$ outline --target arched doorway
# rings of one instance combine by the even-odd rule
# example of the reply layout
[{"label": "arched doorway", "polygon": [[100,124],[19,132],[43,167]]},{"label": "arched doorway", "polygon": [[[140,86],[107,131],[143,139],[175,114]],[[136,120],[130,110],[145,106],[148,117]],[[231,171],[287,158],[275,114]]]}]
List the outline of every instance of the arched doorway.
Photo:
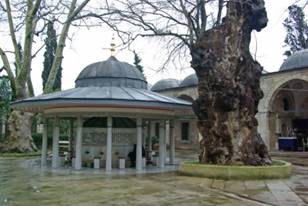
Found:
[{"label": "arched doorway", "polygon": [[269,138],[270,149],[277,149],[278,145],[278,138],[282,138],[286,137],[291,138],[296,137],[298,144],[298,149],[303,150],[302,142],[308,137],[308,81],[298,79],[294,79],[286,82],[276,89],[269,103]]}]

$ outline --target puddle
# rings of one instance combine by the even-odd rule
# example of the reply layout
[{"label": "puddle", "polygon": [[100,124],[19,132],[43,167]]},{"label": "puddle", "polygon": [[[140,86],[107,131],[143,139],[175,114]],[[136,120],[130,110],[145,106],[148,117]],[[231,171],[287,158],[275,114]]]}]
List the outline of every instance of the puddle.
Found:
[{"label": "puddle", "polygon": [[134,175],[110,176],[102,174],[76,173],[69,172],[66,170],[54,172],[47,169],[42,170],[39,166],[38,161],[30,159],[17,159],[4,160],[0,160],[0,205],[25,206],[42,205],[46,206],[65,205],[89,205],[93,206],[100,205],[172,205],[180,206],[209,205],[230,205],[247,206],[252,204],[227,197],[208,190],[206,186],[200,186],[200,180],[197,178],[178,176],[174,173],[152,174],[138,176]]}]

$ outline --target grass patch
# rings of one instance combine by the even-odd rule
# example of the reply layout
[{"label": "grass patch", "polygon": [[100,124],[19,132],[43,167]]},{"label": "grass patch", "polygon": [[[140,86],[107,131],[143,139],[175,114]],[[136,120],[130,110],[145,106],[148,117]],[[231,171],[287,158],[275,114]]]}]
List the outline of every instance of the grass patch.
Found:
[{"label": "grass patch", "polygon": [[0,153],[0,159],[1,157],[5,158],[10,157],[14,158],[29,157],[37,156],[41,155],[41,151],[35,151],[37,152],[33,152],[19,153],[14,152],[10,153],[11,152],[5,153]]}]

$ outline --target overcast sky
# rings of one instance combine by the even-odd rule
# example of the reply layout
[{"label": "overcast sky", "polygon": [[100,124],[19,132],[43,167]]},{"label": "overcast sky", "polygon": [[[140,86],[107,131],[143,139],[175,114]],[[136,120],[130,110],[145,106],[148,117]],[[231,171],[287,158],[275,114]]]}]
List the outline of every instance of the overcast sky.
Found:
[{"label": "overcast sky", "polygon": [[[62,88],[63,90],[75,87],[74,86],[74,82],[78,75],[85,66],[94,62],[106,60],[110,55],[110,51],[106,48],[110,47],[110,42],[112,34],[110,30],[106,28],[94,28],[90,30],[84,29],[74,33],[73,42],[67,41],[67,45],[64,52],[63,67]],[[254,55],[257,47],[257,59],[266,70],[272,72],[278,70],[283,61],[284,43],[285,32],[282,23],[288,14],[287,7],[295,0],[265,0],[269,21],[268,26],[259,33],[255,32],[256,39],[251,42],[251,50]],[[173,78],[182,79],[193,72],[193,70],[189,68],[180,68],[180,65],[178,70],[171,69],[160,72],[156,71],[162,64],[157,45],[158,41],[149,41],[143,40],[135,44],[135,48],[142,59],[142,64],[144,67],[146,77],[149,83],[153,84],[157,81],[163,78]],[[43,64],[43,57],[38,57],[33,61],[32,72],[32,78],[36,95],[42,93],[42,84],[41,75]],[[125,61],[129,63],[133,63],[133,53],[127,50],[125,51],[118,51],[116,57],[119,61]]]}]

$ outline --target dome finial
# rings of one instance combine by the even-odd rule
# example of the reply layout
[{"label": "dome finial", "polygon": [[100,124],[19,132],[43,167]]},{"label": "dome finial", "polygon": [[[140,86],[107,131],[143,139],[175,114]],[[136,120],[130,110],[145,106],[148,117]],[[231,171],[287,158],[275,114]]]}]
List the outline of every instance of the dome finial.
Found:
[{"label": "dome finial", "polygon": [[115,40],[115,36],[113,32],[112,36],[111,41],[110,47],[111,46],[110,50],[111,52],[111,56],[115,56],[115,45],[116,47]]}]

